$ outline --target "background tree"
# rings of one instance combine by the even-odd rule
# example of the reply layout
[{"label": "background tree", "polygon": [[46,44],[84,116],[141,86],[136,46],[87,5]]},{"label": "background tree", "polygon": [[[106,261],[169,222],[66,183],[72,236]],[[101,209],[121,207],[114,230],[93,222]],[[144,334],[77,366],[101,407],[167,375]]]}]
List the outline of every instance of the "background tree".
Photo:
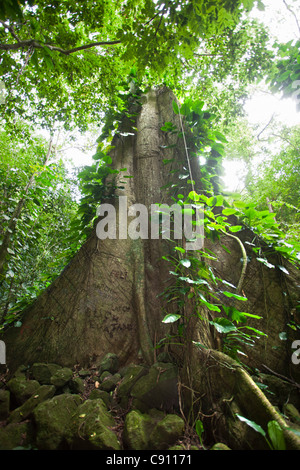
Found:
[{"label": "background tree", "polygon": [[0,134],[1,156],[0,170],[1,174],[1,184],[0,188],[1,198],[0,214],[1,222],[1,243],[0,248],[1,270],[0,286],[1,292],[1,321],[5,320],[3,326],[8,322],[14,321],[18,318],[16,314],[37,296],[63,268],[77,248],[80,238],[78,232],[70,234],[70,224],[77,216],[77,205],[74,195],[74,181],[66,179],[69,175],[62,161],[56,158],[54,154],[55,146],[46,142],[44,138],[32,134],[30,127],[23,122],[17,121],[14,127],[4,126]]}]

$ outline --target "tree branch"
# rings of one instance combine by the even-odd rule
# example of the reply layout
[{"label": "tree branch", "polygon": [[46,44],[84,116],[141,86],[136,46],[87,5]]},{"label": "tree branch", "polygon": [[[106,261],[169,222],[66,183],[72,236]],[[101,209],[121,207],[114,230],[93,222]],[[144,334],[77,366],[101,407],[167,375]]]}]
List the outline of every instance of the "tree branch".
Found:
[{"label": "tree branch", "polygon": [[298,30],[300,34],[300,25],[297,17],[295,13],[292,9],[287,3],[286,0],[283,0],[283,2],[285,5],[288,11],[294,16],[298,29]]},{"label": "tree branch", "polygon": [[20,40],[16,33],[15,32],[13,26],[8,25],[2,20],[0,20],[0,22],[4,27],[8,29],[12,36],[19,42],[20,42]]},{"label": "tree branch", "polygon": [[264,127],[259,133],[257,136],[257,140],[259,141],[261,140],[260,137],[261,135],[267,128],[271,123],[273,121],[275,113],[273,113],[270,119],[266,125]]},{"label": "tree branch", "polygon": [[11,34],[17,41],[17,43],[9,44],[0,44],[0,50],[9,51],[19,50],[23,48],[30,47],[37,49],[42,49],[47,46],[50,50],[59,52],[65,55],[69,55],[73,53],[92,48],[98,46],[109,46],[119,44],[122,42],[120,40],[110,41],[103,41],[95,42],[76,47],[71,49],[66,50],[60,47],[49,44],[42,44],[37,41],[33,39],[27,40],[20,40],[20,39],[15,32],[13,27],[6,24],[4,21],[0,20],[0,22],[4,27],[8,29]]}]

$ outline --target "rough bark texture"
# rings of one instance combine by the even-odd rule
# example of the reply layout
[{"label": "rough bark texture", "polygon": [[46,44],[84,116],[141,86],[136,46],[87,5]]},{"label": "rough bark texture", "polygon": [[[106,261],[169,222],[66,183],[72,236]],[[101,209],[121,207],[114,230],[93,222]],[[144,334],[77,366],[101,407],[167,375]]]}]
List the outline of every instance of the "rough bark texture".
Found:
[{"label": "rough bark texture", "polygon": [[[269,268],[257,260],[249,243],[255,242],[256,246],[260,245],[263,252],[268,252],[268,248],[263,242],[258,240],[250,230],[246,229],[239,233],[239,237],[245,247],[248,259],[246,273],[242,286],[242,291],[248,302],[236,302],[235,307],[243,311],[263,317],[259,320],[248,320],[247,325],[252,326],[267,334],[256,341],[255,348],[246,348],[248,358],[244,361],[252,368],[256,367],[266,371],[266,366],[276,372],[299,381],[300,375],[299,365],[292,363],[292,342],[300,338],[298,332],[288,326],[291,322],[300,323],[295,308],[299,299],[299,270],[284,259],[279,254],[267,255],[268,260],[276,268]],[[214,252],[219,261],[211,263],[214,269],[215,274],[237,286],[242,270],[242,254],[237,242],[231,238],[224,235],[219,243],[206,242],[206,246]],[[284,331],[287,335],[287,340],[281,340],[279,335]],[[278,265],[286,268],[288,275],[278,268]],[[228,304],[228,300],[224,297],[221,301]],[[224,245],[229,252],[225,250]]]},{"label": "rough bark texture", "polygon": [[[139,361],[140,354],[149,365],[155,361],[157,343],[171,331],[171,327],[162,323],[164,303],[160,295],[170,281],[169,266],[161,259],[173,248],[167,240],[136,239],[98,240],[95,230],[64,271],[25,313],[22,328],[11,328],[5,335],[8,367],[13,371],[21,364],[31,364],[35,362],[55,362],[68,367],[78,363],[83,366],[96,362],[109,352],[117,354],[122,365]],[[226,436],[235,447],[247,448],[249,435],[245,430],[243,438],[237,438],[236,419],[232,421],[231,430],[224,416],[229,414],[232,418],[236,409],[264,426],[272,418],[281,423],[280,417],[244,370],[217,350],[219,343],[207,320],[213,319],[210,311],[202,309],[203,321],[193,316],[188,324],[187,334],[189,341],[185,348],[172,348],[172,352],[182,366],[183,393],[184,407],[200,409],[200,416],[214,416],[218,437]],[[187,162],[182,140],[178,135],[160,131],[165,122],[170,121],[181,127],[172,109],[173,96],[168,89],[157,89],[142,97],[143,104],[137,115],[135,135],[122,136],[126,131],[132,132],[132,123],[124,121],[123,127],[113,141],[114,149],[111,154],[114,169],[127,168],[126,174],[134,177],[126,180],[124,190],[118,189],[118,196],[126,195],[128,206],[138,203],[150,208],[150,204],[161,203],[172,204],[171,193],[162,188],[166,183],[179,180],[176,172]],[[262,320],[252,325],[268,334],[267,338],[259,339],[258,346],[248,351],[247,365],[261,369],[265,366],[296,381],[299,367],[291,362],[293,334],[284,343],[279,339],[279,332],[288,331],[287,324],[291,319],[298,296],[299,274],[297,270],[281,260],[273,263],[285,265],[291,275],[286,277],[279,269],[268,269],[256,260],[248,248],[249,260],[242,290],[249,301],[241,306],[244,311],[262,316]],[[211,263],[216,275],[234,284],[238,284],[242,267],[240,245],[226,235],[218,244],[206,239],[206,246],[217,255],[218,261]],[[193,179],[201,185],[201,176],[195,158],[192,162]],[[241,234],[242,242],[253,242],[254,234],[245,229]],[[289,448],[299,448],[299,442],[286,431]],[[188,318],[193,311],[193,298],[184,306]],[[208,350],[197,350],[191,340],[201,342]],[[165,165],[163,159],[175,159],[171,164]],[[113,199],[116,205],[117,223],[119,218],[117,199]],[[175,301],[167,313],[177,308]],[[124,180],[122,171],[117,177],[120,181]],[[179,192],[189,191],[181,187]],[[224,251],[223,244],[230,252]]]},{"label": "rough bark texture", "polygon": [[[169,268],[161,257],[170,250],[169,243],[164,240],[133,240],[129,238],[122,240],[98,240],[95,231],[63,272],[26,312],[21,329],[12,328],[6,336],[8,366],[13,369],[21,363],[31,363],[37,361],[50,361],[70,365],[77,363],[86,364],[111,351],[119,355],[122,364],[137,360],[140,349],[147,363],[153,362],[155,353],[153,347],[170,329],[162,323],[162,301],[158,296],[167,285]],[[150,210],[150,205],[157,203],[173,204],[168,193],[161,187],[174,179],[178,182],[177,173],[171,173],[186,164],[185,150],[179,137],[160,130],[166,121],[172,121],[180,128],[178,118],[172,111],[173,96],[167,89],[152,91],[143,97],[143,105],[138,115],[136,126],[138,130],[135,135],[121,136],[131,130],[132,122],[126,120],[113,142],[115,148],[111,154],[114,169],[127,168],[126,175],[135,177],[126,180],[124,190],[118,190],[117,195],[126,195],[128,207],[135,203],[144,204]],[[192,161],[194,179],[200,181],[199,170]],[[113,199],[117,214],[117,223],[119,219],[117,199]],[[173,163],[165,165],[163,159],[174,159]],[[125,182],[123,171],[116,178]]]}]

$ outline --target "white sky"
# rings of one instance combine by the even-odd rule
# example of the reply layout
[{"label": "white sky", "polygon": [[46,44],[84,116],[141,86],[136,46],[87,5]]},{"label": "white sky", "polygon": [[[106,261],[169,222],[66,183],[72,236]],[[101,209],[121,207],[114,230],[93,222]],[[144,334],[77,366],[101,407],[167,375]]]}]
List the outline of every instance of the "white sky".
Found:
[{"label": "white sky", "polygon": [[[250,100],[246,103],[245,108],[250,124],[259,124],[262,130],[270,120],[273,114],[275,119],[289,126],[300,124],[300,113],[296,111],[296,101],[292,99],[281,99],[280,96],[272,95],[265,91],[256,91]],[[281,42],[286,42],[299,38],[299,32],[296,21],[292,14],[287,9],[283,0],[262,0],[266,7],[264,12],[260,11],[256,9],[251,12],[251,16],[257,18],[268,26],[272,35]],[[243,162],[233,161],[224,161],[225,174],[223,178],[226,190],[233,191],[240,191],[244,186],[243,178],[241,178],[244,168]],[[299,7],[299,2],[294,0],[287,0],[287,4],[296,12],[298,8],[298,18],[300,22]]]}]

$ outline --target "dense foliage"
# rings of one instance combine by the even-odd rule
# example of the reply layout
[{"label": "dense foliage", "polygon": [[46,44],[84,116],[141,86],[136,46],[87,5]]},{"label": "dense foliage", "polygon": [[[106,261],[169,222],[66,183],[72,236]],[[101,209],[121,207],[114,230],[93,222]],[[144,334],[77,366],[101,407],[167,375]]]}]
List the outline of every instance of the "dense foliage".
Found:
[{"label": "dense foliage", "polygon": [[71,222],[77,218],[77,204],[74,198],[74,181],[68,181],[66,169],[62,161],[54,158],[54,150],[44,138],[34,135],[30,127],[23,122],[16,122],[14,129],[8,128],[4,125],[0,134],[1,159],[0,164],[0,195],[1,199],[0,212],[1,227],[0,232],[1,237],[0,252],[1,269],[0,276],[0,288],[1,298],[0,303],[1,319],[10,322],[16,319],[16,314],[28,303],[59,274],[79,245],[80,237],[78,233],[70,233]]},{"label": "dense foliage", "polygon": [[267,37],[262,27],[256,24],[250,26],[244,22],[239,24],[243,10],[252,7],[255,2],[251,0],[235,1],[215,0],[208,3],[201,0],[168,2],[164,1],[127,1],[85,2],[84,9],[81,2],[70,0],[62,2],[33,1],[22,10],[22,18],[10,18],[11,10],[7,7],[11,2],[5,2],[3,16],[7,13],[9,17],[0,21],[0,51],[3,51],[0,71],[8,93],[6,101],[6,117],[17,114],[52,129],[61,121],[67,129],[76,126],[82,129],[87,129],[91,121],[99,121],[99,115],[106,107],[120,103],[117,94],[128,87],[127,78],[133,66],[144,83],[166,84],[184,90],[191,87],[187,84],[193,80],[193,88],[198,92],[219,96],[215,83],[232,77],[239,84],[239,91],[233,84],[229,86],[231,93],[242,95],[243,83],[263,72],[271,55],[264,47]]}]

